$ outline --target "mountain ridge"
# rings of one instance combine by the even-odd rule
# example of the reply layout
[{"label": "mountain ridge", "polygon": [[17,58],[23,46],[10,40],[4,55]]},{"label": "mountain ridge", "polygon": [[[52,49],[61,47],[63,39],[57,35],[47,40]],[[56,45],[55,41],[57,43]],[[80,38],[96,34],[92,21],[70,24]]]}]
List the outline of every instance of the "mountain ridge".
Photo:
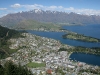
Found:
[{"label": "mountain ridge", "polygon": [[33,9],[35,10],[25,11],[19,12],[17,13],[9,14],[1,18],[0,19],[0,24],[6,26],[11,27],[18,24],[20,22],[24,20],[35,20],[41,22],[47,22],[58,23],[62,23],[77,24],[100,24],[100,16],[94,15],[86,15],[78,14],[73,12],[69,13],[65,12],[55,11],[45,10],[47,11],[41,10]]}]

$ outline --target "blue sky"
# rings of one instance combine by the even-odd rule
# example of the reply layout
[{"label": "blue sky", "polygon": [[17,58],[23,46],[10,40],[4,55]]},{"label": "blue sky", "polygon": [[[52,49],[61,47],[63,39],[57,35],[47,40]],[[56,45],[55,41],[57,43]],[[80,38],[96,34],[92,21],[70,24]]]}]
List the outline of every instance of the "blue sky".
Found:
[{"label": "blue sky", "polygon": [[100,0],[0,0],[0,17],[1,17],[7,14],[12,13],[16,13],[22,11],[27,11],[35,9],[41,9],[46,10],[59,11],[72,12],[76,12],[76,13],[89,15],[90,14],[100,15]]}]

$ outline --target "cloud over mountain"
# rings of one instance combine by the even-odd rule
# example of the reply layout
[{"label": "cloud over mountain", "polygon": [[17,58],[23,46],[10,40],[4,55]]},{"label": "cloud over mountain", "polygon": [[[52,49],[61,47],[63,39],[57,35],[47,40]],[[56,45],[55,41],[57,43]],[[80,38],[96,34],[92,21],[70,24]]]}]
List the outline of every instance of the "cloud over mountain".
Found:
[{"label": "cloud over mountain", "polygon": [[[0,22],[1,24],[7,26],[5,25],[9,26],[13,26],[16,25],[22,21],[27,20],[33,20],[41,22],[47,22],[52,23],[50,22],[54,23],[67,24],[100,24],[100,16],[93,15],[87,16],[89,15],[83,15],[71,12],[71,13],[56,11],[44,10],[46,11],[38,9],[33,9],[35,10],[25,11],[19,12],[17,13],[9,14],[1,18],[0,17]],[[74,8],[71,8],[71,11],[73,9],[74,11]]]},{"label": "cloud over mountain", "polygon": [[100,10],[88,9],[83,8],[81,9],[76,8],[72,7],[68,7],[58,6],[53,5],[51,6],[46,6],[38,4],[28,5],[22,5],[17,3],[13,5],[10,6],[13,8],[20,8],[18,7],[23,8],[27,10],[39,9],[46,10],[60,11],[69,12],[73,12],[83,14],[90,15],[94,15],[92,14],[96,15],[100,15]]}]

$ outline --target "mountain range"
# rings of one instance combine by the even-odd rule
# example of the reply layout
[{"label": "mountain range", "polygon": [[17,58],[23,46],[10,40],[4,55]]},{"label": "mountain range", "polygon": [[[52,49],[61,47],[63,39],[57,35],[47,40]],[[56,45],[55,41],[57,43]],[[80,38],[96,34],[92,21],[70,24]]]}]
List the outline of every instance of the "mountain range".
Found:
[{"label": "mountain range", "polygon": [[65,12],[56,11],[44,10],[46,11],[38,9],[33,9],[35,10],[25,11],[24,11],[16,13],[12,13],[2,17],[1,19],[0,17],[0,24],[4,26],[11,27],[16,26],[14,25],[19,25],[20,23],[21,22],[27,20],[32,20],[40,22],[48,22],[52,23],[67,24],[100,24],[100,16],[98,15],[99,16],[95,15],[87,15],[79,14],[72,12],[69,13]]}]

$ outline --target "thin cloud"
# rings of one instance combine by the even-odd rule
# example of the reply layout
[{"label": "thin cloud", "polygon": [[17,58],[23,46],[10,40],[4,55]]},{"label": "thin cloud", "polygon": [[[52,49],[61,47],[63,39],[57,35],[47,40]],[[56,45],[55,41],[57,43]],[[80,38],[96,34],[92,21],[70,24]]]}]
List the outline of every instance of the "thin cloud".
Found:
[{"label": "thin cloud", "polygon": [[7,10],[7,8],[0,8],[0,10]]},{"label": "thin cloud", "polygon": [[20,8],[21,6],[21,5],[17,3],[13,5],[11,5],[11,7],[16,8]]},{"label": "thin cloud", "polygon": [[51,6],[48,8],[53,9],[59,8],[56,6]]},{"label": "thin cloud", "polygon": [[75,10],[74,7],[70,7],[68,8],[64,8],[67,12],[67,10],[70,11],[74,11]]},{"label": "thin cloud", "polygon": [[59,9],[63,9],[65,7],[61,6],[58,6]]},{"label": "thin cloud", "polygon": [[45,7],[42,5],[35,4],[33,5],[21,5],[22,8],[26,8],[27,10],[38,9],[43,9]]}]

